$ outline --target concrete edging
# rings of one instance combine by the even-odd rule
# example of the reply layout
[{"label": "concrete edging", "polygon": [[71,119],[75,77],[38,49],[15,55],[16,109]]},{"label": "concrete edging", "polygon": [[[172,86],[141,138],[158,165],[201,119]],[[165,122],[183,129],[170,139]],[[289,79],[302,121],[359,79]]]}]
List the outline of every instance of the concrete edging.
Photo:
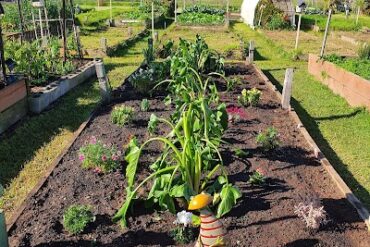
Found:
[{"label": "concrete edging", "polygon": [[95,75],[96,75],[95,68],[95,61],[91,61],[79,68],[77,72],[64,76],[58,81],[53,82],[48,85],[44,89],[41,93],[35,93],[31,94],[28,98],[29,108],[30,112],[39,114],[51,104],[64,95],[72,89],[78,85],[86,81]]},{"label": "concrete edging", "polygon": [[[360,200],[356,197],[331,164],[319,148],[307,130],[304,126],[297,113],[296,113],[292,107],[288,113],[293,119],[296,123],[299,130],[304,137],[311,148],[315,156],[320,162],[330,176],[332,180],[337,186],[339,190],[343,195],[356,210],[360,217],[366,225],[370,232],[370,215],[367,209]],[[275,86],[261,70],[253,63],[252,65],[259,75],[265,82],[275,93],[280,100],[282,97],[281,93],[277,90]]]}]

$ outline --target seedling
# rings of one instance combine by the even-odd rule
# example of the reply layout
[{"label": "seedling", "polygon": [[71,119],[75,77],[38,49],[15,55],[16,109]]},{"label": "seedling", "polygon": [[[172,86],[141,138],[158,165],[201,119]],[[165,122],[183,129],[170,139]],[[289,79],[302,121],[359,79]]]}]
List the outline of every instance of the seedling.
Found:
[{"label": "seedling", "polygon": [[78,234],[83,232],[86,228],[88,224],[93,222],[95,221],[95,217],[91,210],[91,207],[86,205],[71,205],[65,212],[63,216],[63,224],[65,229],[72,234]]},{"label": "seedling", "polygon": [[111,122],[115,124],[122,127],[127,124],[131,122],[133,117],[134,109],[134,108],[127,106],[124,105],[120,106],[116,106],[111,113]]},{"label": "seedling", "polygon": [[249,152],[247,152],[241,149],[238,148],[234,150],[235,155],[240,158],[245,158],[249,156]]},{"label": "seedling", "polygon": [[248,181],[250,184],[255,185],[261,185],[265,184],[266,180],[265,172],[261,169],[257,169],[250,177]]},{"label": "seedling", "polygon": [[262,94],[261,91],[255,88],[254,88],[250,90],[243,89],[240,96],[238,96],[238,102],[242,105],[246,107],[251,106],[257,106],[258,103]]},{"label": "seedling", "polygon": [[191,228],[188,227],[192,225],[193,218],[193,214],[185,211],[181,212],[177,213],[177,217],[173,224],[177,225],[177,227],[172,230],[171,231],[169,235],[179,244],[187,244],[194,241],[195,237],[194,233]]},{"label": "seedling", "polygon": [[229,107],[226,109],[228,116],[229,123],[230,122],[237,122],[241,119],[246,119],[247,117],[247,115],[244,109],[237,107]]},{"label": "seedling", "polygon": [[327,219],[327,214],[325,210],[324,211],[324,206],[322,206],[320,201],[316,199],[317,200],[313,200],[306,202],[302,202],[300,203],[296,206],[294,206],[294,213],[305,222],[307,228],[314,230],[319,230],[320,226],[325,224],[328,222]]},{"label": "seedling", "polygon": [[143,99],[140,106],[141,110],[141,111],[145,112],[148,111],[150,106],[149,105],[149,101],[147,99]]},{"label": "seedling", "polygon": [[227,84],[227,91],[233,90],[232,89],[236,86],[234,85],[241,84],[241,82],[240,78],[233,78],[226,80]]},{"label": "seedling", "polygon": [[278,137],[278,133],[276,129],[272,127],[269,127],[264,133],[260,133],[256,138],[256,140],[257,144],[261,145],[264,151],[268,151],[272,150],[276,148],[280,145]]},{"label": "seedling", "polygon": [[119,167],[121,156],[121,152],[116,150],[114,147],[109,147],[103,144],[99,141],[93,135],[89,141],[82,147],[80,149],[79,159],[82,163],[82,168],[94,168],[94,171],[98,173],[114,171],[113,170]]}]

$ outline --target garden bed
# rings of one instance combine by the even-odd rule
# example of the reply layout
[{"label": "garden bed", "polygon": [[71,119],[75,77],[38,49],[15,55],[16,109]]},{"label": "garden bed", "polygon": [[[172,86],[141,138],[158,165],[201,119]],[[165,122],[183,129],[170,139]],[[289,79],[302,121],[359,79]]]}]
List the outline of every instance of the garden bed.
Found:
[{"label": "garden bed", "polygon": [[369,80],[367,80],[332,63],[327,61],[321,60],[316,55],[310,54],[309,56],[308,71],[317,79],[330,88],[333,92],[338,94],[346,99],[348,103],[352,106],[366,106],[370,111],[370,84]]},{"label": "garden bed", "polygon": [[78,85],[86,81],[95,75],[95,62],[91,60],[85,60],[80,63],[84,64],[78,68],[75,72],[62,77],[55,81],[51,82],[47,85],[43,87],[32,87],[31,92],[28,98],[29,108],[31,112],[36,113],[40,113],[55,101],[64,95],[72,89]]},{"label": "garden bed", "polygon": [[27,103],[26,99],[27,95],[27,90],[25,80],[21,79],[1,89],[0,90],[0,133],[2,133],[15,123],[25,116],[27,115]]},{"label": "garden bed", "polygon": [[[243,80],[243,85],[238,85],[230,92],[224,91],[225,85],[220,81],[221,100],[229,106],[237,106],[237,98],[242,88],[258,88],[263,92],[259,106],[246,108],[246,118],[231,124],[222,139],[232,144],[223,144],[221,149],[226,167],[230,175],[229,179],[239,187],[243,195],[236,206],[222,220],[229,232],[230,246],[369,246],[370,238],[364,224],[347,200],[340,194],[327,173],[314,156],[293,120],[286,111],[280,108],[279,99],[253,67],[242,64],[229,66],[226,71],[228,76],[236,76]],[[119,171],[102,175],[81,168],[78,149],[93,135],[104,142],[120,147],[128,143],[132,136],[136,136],[141,143],[148,138],[147,125],[151,113],[167,117],[173,109],[163,104],[164,94],[150,98],[150,112],[139,111],[142,97],[133,90],[127,83],[114,93],[116,98],[115,103],[98,111],[96,115],[77,139],[38,192],[27,201],[26,207],[9,231],[11,246],[80,246],[170,246],[175,244],[167,234],[173,227],[175,216],[167,212],[162,213],[144,208],[143,204],[136,203],[134,217],[128,217],[129,229],[121,229],[119,225],[111,222],[111,218],[117,211],[124,199],[125,182],[123,178],[125,163]],[[97,219],[82,235],[72,236],[63,230],[62,217],[64,210],[72,204],[91,204]],[[306,229],[304,224],[294,213],[294,206],[306,198],[320,197],[330,221],[317,232],[311,232]],[[116,104],[122,103],[134,107],[136,111],[133,122],[124,128],[118,127],[110,122],[110,112]],[[281,146],[275,150],[265,153],[255,142],[256,134],[273,125],[278,130]],[[145,178],[149,171],[144,165],[153,161],[153,157],[159,154],[161,146],[157,144],[151,144],[141,159],[138,180]],[[247,182],[251,172],[258,168],[264,169],[268,177],[266,186],[252,186]],[[248,158],[237,158],[234,151],[237,147],[249,152]],[[164,133],[168,130],[162,127],[159,132]]]}]

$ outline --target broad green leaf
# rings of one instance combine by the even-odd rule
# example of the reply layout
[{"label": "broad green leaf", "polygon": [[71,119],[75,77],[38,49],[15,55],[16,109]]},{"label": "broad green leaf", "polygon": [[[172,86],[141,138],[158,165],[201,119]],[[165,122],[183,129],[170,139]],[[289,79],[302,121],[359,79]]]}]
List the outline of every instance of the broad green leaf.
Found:
[{"label": "broad green leaf", "polygon": [[228,184],[223,187],[220,194],[221,200],[217,210],[217,217],[219,218],[228,213],[236,203],[237,199],[241,198],[241,194],[239,190],[231,185],[232,184]]},{"label": "broad green leaf", "polygon": [[131,140],[126,151],[126,153],[125,160],[126,160],[128,164],[126,170],[126,174],[127,182],[129,187],[133,186],[134,182],[134,178],[136,173],[138,163],[140,155],[141,152],[139,146],[138,148],[138,143],[136,138],[135,137],[131,139]]}]

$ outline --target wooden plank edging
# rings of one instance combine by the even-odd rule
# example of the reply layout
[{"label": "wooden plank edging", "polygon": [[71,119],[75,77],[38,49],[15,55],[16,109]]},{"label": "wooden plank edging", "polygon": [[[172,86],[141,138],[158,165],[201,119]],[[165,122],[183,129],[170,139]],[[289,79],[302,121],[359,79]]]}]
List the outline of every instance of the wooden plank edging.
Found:
[{"label": "wooden plank edging", "polygon": [[28,194],[24,201],[22,203],[17,209],[10,219],[7,223],[7,232],[9,233],[12,229],[12,228],[27,206],[31,198],[43,187],[47,180],[54,170],[58,165],[76,140],[92,119],[95,115],[98,108],[99,110],[99,108],[100,103],[90,115],[88,119],[81,124],[78,129],[74,132],[72,140],[71,140],[68,144],[62,151],[53,162],[52,164],[46,171],[39,181]]},{"label": "wooden plank edging", "polygon": [[[340,191],[343,195],[356,210],[361,219],[363,220],[367,227],[370,232],[370,215],[367,209],[360,200],[356,197],[348,186],[340,176],[334,168],[329,161],[321,151],[316,143],[307,130],[304,126],[298,115],[291,106],[291,110],[287,112],[293,119],[296,123],[299,130],[304,137],[311,148],[315,156],[320,162],[321,164],[329,174],[332,180],[337,186]],[[275,86],[262,71],[254,64],[249,64],[257,71],[259,75],[265,82],[269,88],[273,89],[273,90],[278,98],[281,99],[282,97],[281,93],[277,90]]]}]

